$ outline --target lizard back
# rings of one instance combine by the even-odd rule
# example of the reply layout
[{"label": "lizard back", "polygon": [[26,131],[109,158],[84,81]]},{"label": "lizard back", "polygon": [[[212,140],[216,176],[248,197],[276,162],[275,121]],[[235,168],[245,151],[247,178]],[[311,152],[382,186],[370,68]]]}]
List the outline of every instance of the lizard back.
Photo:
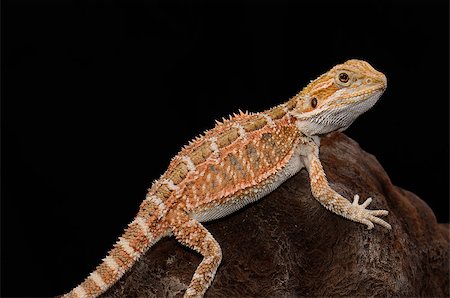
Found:
[{"label": "lizard back", "polygon": [[294,101],[262,113],[251,114],[241,113],[219,123],[215,127],[193,141],[182,149],[172,160],[167,170],[149,191],[149,195],[167,206],[178,206],[200,221],[207,221],[225,216],[262,197],[298,171],[300,167],[299,163],[292,158],[300,135],[298,128],[294,124],[294,119],[286,113],[295,107]]}]

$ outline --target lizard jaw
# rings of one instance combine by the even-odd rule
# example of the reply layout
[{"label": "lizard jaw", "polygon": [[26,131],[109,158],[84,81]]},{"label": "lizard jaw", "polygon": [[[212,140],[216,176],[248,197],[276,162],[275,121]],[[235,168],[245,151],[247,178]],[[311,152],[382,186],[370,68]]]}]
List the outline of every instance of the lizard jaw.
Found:
[{"label": "lizard jaw", "polygon": [[318,112],[314,111],[309,113],[301,114],[292,113],[297,119],[297,128],[305,134],[310,136],[326,134],[335,131],[342,131],[349,127],[354,121],[359,116],[371,108],[378,100],[385,90],[380,88],[369,90],[350,97],[342,99],[333,103],[333,105],[328,106]]}]

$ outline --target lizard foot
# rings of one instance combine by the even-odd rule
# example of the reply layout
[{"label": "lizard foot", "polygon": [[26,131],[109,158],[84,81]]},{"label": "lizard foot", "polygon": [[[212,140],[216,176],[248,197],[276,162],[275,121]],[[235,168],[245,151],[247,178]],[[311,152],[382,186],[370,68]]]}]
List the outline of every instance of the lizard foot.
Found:
[{"label": "lizard foot", "polygon": [[385,221],[379,218],[378,216],[386,216],[389,212],[386,210],[370,210],[365,208],[372,202],[372,198],[370,197],[364,202],[359,206],[359,195],[355,195],[352,203],[350,209],[350,219],[357,222],[367,225],[367,229],[371,229],[374,227],[374,223],[378,224],[388,229],[391,229],[391,225]]}]

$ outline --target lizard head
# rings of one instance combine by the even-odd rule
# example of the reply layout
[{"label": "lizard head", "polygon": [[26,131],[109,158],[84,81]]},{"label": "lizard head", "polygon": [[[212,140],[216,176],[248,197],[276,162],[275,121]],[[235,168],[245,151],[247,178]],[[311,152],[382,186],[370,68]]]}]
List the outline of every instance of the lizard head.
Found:
[{"label": "lizard head", "polygon": [[386,88],[387,84],[386,78],[384,74],[376,70],[367,62],[360,60],[350,60],[334,67],[326,73],[314,80],[295,97],[297,101],[296,107],[290,114],[297,118],[297,124],[301,131],[308,135],[316,135],[325,134],[334,131],[342,131],[349,127],[357,117],[371,108],[378,100]]}]

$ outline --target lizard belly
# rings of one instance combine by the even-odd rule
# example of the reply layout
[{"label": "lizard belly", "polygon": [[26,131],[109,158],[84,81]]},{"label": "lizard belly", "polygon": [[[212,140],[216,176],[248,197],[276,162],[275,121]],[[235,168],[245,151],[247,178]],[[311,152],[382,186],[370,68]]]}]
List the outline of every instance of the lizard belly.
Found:
[{"label": "lizard belly", "polygon": [[230,214],[242,208],[247,205],[260,199],[279,187],[282,183],[297,173],[304,167],[299,155],[294,153],[288,163],[281,170],[269,177],[262,183],[259,185],[251,187],[242,194],[231,198],[222,204],[212,205],[193,212],[191,213],[191,217],[201,222],[206,222],[221,218]]}]

